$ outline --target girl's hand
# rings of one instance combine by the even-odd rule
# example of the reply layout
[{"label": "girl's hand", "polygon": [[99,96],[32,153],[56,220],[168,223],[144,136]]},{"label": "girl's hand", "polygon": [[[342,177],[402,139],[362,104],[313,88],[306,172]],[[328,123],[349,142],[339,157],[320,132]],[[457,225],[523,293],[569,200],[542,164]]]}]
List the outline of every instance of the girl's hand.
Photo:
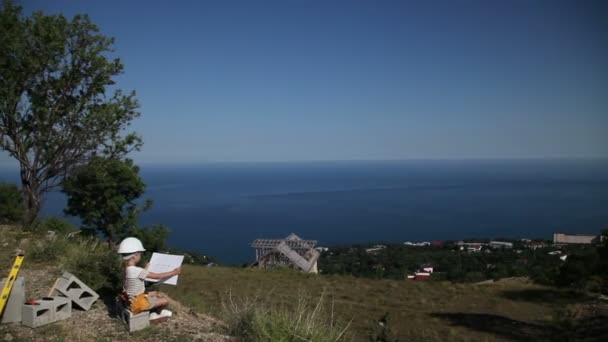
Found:
[{"label": "girl's hand", "polygon": [[179,275],[181,272],[181,267],[179,267],[173,270],[174,275]]}]

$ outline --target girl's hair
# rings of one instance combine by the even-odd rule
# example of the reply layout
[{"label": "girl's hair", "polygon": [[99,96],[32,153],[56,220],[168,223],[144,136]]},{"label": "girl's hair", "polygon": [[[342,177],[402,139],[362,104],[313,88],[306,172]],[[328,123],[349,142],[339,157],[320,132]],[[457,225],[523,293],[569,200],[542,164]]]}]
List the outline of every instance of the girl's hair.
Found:
[{"label": "girl's hair", "polygon": [[122,253],[123,260],[126,261],[130,260],[133,257],[138,253],[141,253],[139,252],[133,252],[135,253],[123,254]]}]

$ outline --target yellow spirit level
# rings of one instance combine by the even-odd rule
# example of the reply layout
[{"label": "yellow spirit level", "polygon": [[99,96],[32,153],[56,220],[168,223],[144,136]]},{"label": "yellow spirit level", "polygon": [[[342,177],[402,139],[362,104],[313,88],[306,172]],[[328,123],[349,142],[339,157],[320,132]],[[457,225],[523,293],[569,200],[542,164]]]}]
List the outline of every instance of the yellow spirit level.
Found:
[{"label": "yellow spirit level", "polygon": [[22,253],[16,256],[13,266],[10,271],[6,282],[5,283],[0,296],[0,316],[1,316],[10,294],[22,264],[24,256]]}]

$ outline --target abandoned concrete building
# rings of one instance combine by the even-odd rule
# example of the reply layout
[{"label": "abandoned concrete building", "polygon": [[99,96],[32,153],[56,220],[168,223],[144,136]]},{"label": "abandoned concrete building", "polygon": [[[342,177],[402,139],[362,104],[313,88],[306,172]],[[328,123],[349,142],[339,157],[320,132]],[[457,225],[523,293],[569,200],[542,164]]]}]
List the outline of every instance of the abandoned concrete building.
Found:
[{"label": "abandoned concrete building", "polygon": [[318,241],[312,240],[304,240],[292,233],[287,237],[283,239],[257,239],[252,242],[252,246],[255,250],[256,256],[256,261],[251,265],[261,268],[270,268],[279,266],[288,267],[301,270],[310,273],[318,273],[317,261],[321,253],[314,249]]},{"label": "abandoned concrete building", "polygon": [[600,235],[582,234],[576,234],[572,235],[560,233],[553,233],[553,244],[590,244],[601,243],[604,237]]}]

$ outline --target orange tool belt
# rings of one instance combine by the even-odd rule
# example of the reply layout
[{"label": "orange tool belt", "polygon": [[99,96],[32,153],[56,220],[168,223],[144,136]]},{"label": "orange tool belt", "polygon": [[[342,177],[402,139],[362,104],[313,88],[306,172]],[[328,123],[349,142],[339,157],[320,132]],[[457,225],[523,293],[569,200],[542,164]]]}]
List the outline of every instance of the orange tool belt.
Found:
[{"label": "orange tool belt", "polygon": [[148,295],[144,293],[142,293],[137,296],[129,300],[129,306],[130,310],[133,314],[137,314],[150,308],[150,303],[148,300]]}]

